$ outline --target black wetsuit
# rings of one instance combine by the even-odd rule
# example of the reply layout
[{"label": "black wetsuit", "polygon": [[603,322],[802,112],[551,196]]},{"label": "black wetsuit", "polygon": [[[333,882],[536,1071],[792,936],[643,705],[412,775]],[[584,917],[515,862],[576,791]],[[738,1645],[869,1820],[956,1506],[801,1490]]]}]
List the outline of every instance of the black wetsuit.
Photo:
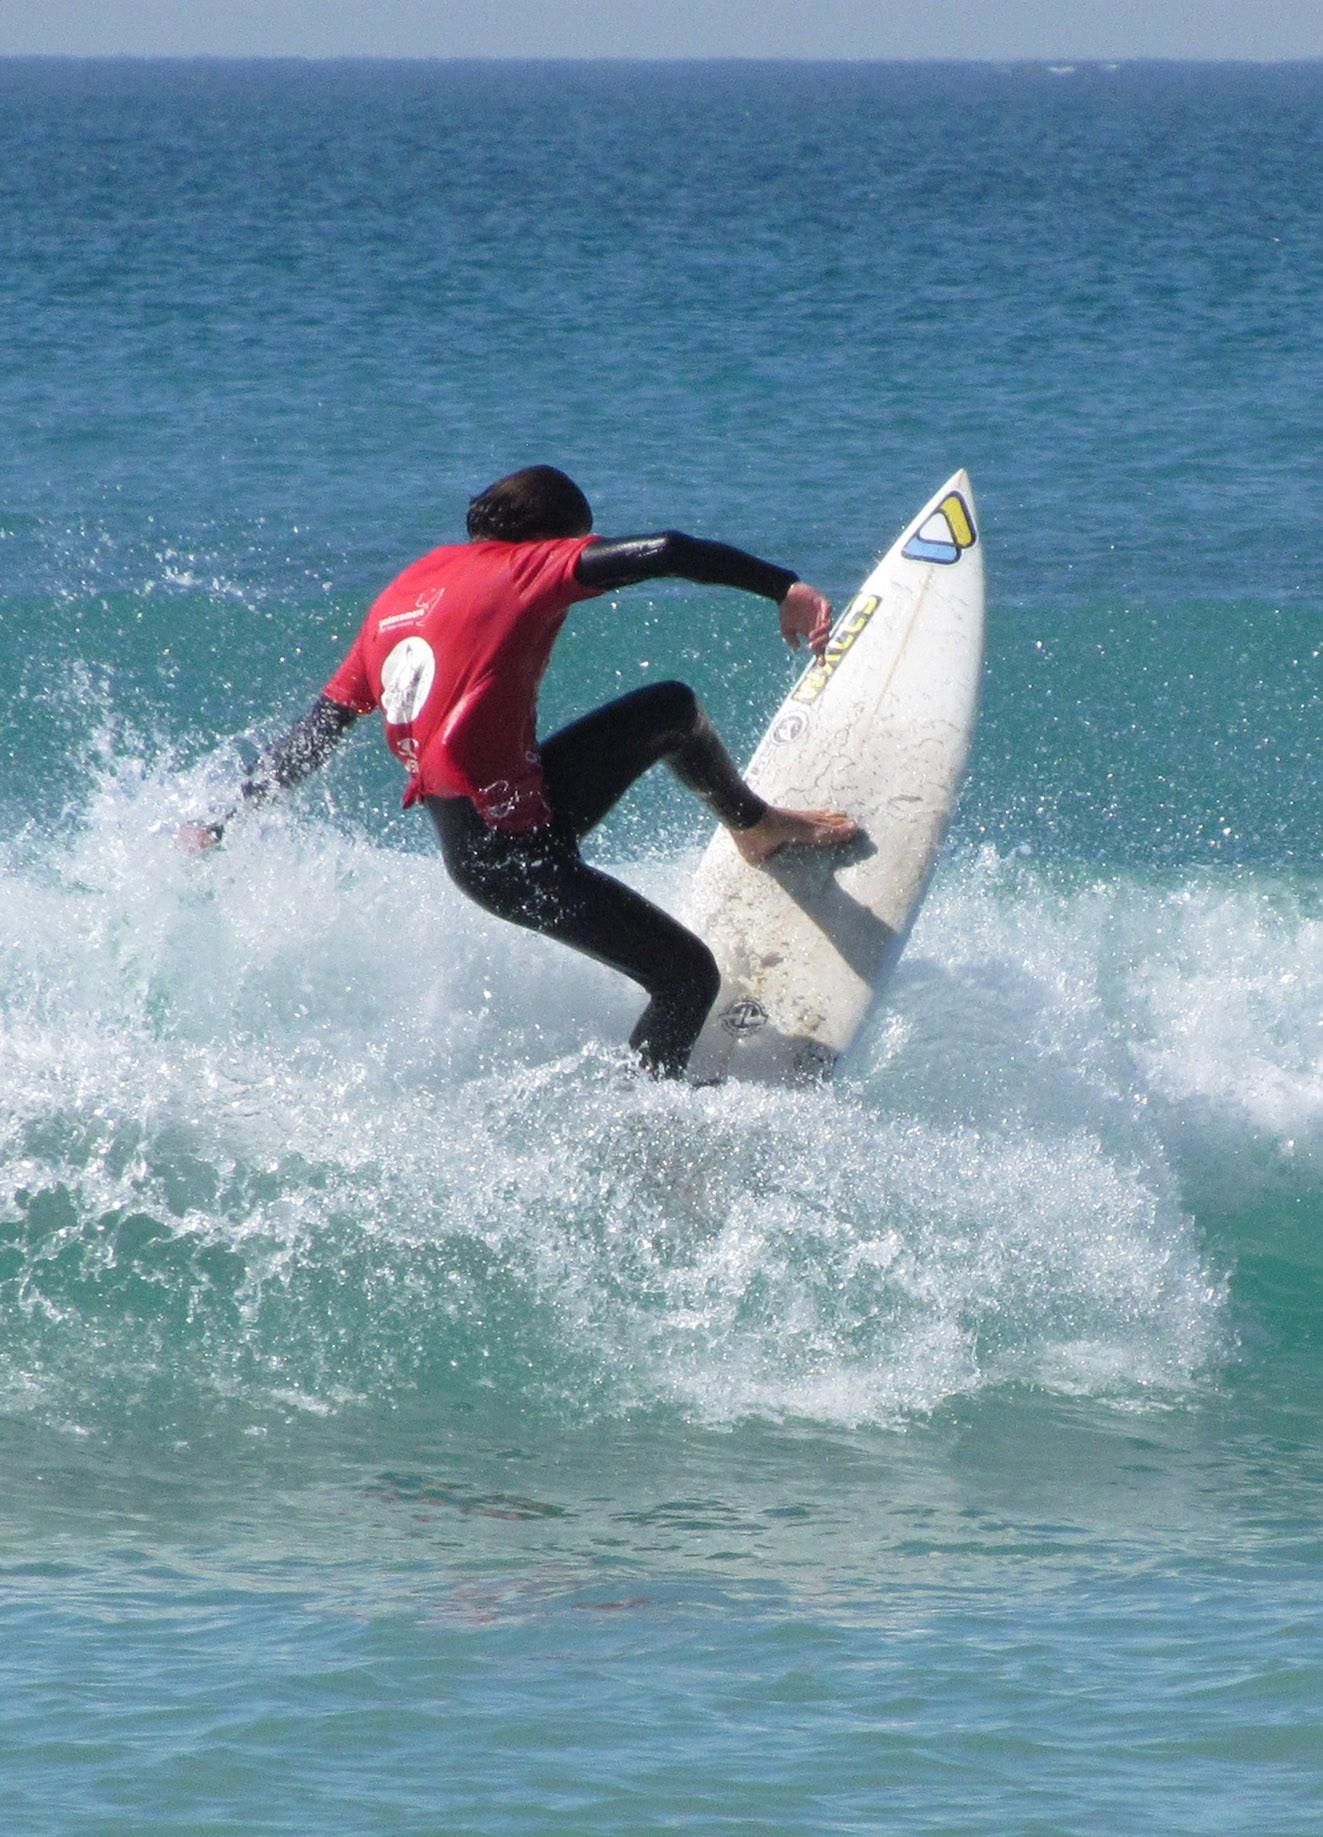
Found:
[{"label": "black wetsuit", "polygon": [[[641,894],[584,862],[578,844],[647,769],[663,761],[729,826],[745,828],[760,820],[767,806],[745,785],[692,690],[680,682],[663,682],[634,691],[568,725],[539,745],[552,825],[523,833],[490,827],[466,797],[424,798],[454,883],[486,911],[551,937],[617,969],[640,985],[651,997],[629,1040],[647,1067],[659,1076],[680,1075],[718,991],[720,978],[713,954],[701,940]],[[665,576],[744,589],[779,603],[798,576],[735,548],[670,531],[659,535],[598,542],[585,549],[576,567],[580,582],[601,592]],[[352,711],[323,697],[268,753],[265,773],[242,786],[244,799],[261,800],[277,785],[291,785],[321,764],[356,717]]]}]

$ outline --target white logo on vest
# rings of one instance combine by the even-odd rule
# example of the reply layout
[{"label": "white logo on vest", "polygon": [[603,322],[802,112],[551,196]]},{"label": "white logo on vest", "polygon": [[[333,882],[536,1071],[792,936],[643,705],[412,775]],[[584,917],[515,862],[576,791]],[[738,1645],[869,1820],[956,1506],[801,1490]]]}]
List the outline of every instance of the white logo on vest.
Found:
[{"label": "white logo on vest", "polygon": [[387,722],[393,725],[407,725],[416,719],[424,706],[435,676],[435,656],[427,642],[419,636],[411,636],[394,647],[383,664],[381,702]]}]

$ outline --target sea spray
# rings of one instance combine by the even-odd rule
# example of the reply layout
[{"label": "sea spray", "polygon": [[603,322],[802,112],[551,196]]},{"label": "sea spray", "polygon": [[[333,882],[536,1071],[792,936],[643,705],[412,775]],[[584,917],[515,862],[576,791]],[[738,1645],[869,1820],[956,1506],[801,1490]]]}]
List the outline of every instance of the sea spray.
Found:
[{"label": "sea spray", "polygon": [[[890,1425],[991,1387],[1028,1386],[1128,1401],[1180,1397],[1228,1352],[1224,1265],[1187,1216],[1135,1037],[1147,1011],[1116,966],[1125,938],[1147,940],[1170,893],[1125,882],[1068,889],[986,853],[949,863],[889,995],[835,1086],[801,1093],[732,1084],[708,1092],[636,1078],[620,1045],[638,997],[601,968],[472,911],[429,854],[398,853],[289,806],[235,827],[224,848],[193,858],[174,849],[163,814],[184,807],[179,784],[119,760],[103,771],[87,826],[52,838],[5,882],[6,1285],[8,1358],[74,1418],[130,1397],[304,1398],[310,1408],[494,1389],[511,1407],[565,1418],[666,1409],[712,1424],[754,1417]],[[618,869],[661,898],[685,863],[652,861]]]}]

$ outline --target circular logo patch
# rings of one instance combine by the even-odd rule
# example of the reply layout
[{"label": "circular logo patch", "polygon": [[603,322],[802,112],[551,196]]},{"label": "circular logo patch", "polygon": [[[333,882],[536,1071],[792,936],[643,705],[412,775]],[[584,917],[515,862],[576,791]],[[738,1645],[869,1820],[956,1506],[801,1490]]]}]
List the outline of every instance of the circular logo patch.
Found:
[{"label": "circular logo patch", "polygon": [[773,730],[772,739],[775,744],[786,744],[797,740],[806,730],[808,723],[808,715],[800,709],[791,709],[776,724]]},{"label": "circular logo patch", "polygon": [[381,701],[386,720],[392,725],[407,725],[416,719],[424,706],[435,676],[435,656],[430,646],[422,637],[410,636],[394,647],[385,660],[382,670]]},{"label": "circular logo patch", "polygon": [[769,1017],[764,1007],[753,998],[738,998],[723,1012],[721,1024],[726,1031],[737,1038],[747,1037],[765,1026]]}]

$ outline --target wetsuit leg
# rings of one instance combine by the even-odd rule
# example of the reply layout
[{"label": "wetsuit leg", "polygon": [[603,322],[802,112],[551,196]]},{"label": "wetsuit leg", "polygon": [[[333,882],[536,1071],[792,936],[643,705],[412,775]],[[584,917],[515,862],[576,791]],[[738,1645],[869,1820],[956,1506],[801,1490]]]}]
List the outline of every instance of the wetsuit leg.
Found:
[{"label": "wetsuit leg", "polygon": [[679,1077],[720,987],[720,975],[711,952],[697,937],[637,892],[584,863],[573,836],[558,828],[519,834],[489,829],[468,800],[425,798],[452,877],[465,894],[492,914],[553,938],[625,974],[645,989],[651,998],[629,1040],[653,1075]]},{"label": "wetsuit leg", "polygon": [[571,723],[541,745],[542,767],[557,826],[579,839],[589,832],[643,773],[663,760],[709,807],[720,821],[735,828],[752,827],[768,809],[743,781],[695,693],[684,683],[668,681],[638,689]]}]

